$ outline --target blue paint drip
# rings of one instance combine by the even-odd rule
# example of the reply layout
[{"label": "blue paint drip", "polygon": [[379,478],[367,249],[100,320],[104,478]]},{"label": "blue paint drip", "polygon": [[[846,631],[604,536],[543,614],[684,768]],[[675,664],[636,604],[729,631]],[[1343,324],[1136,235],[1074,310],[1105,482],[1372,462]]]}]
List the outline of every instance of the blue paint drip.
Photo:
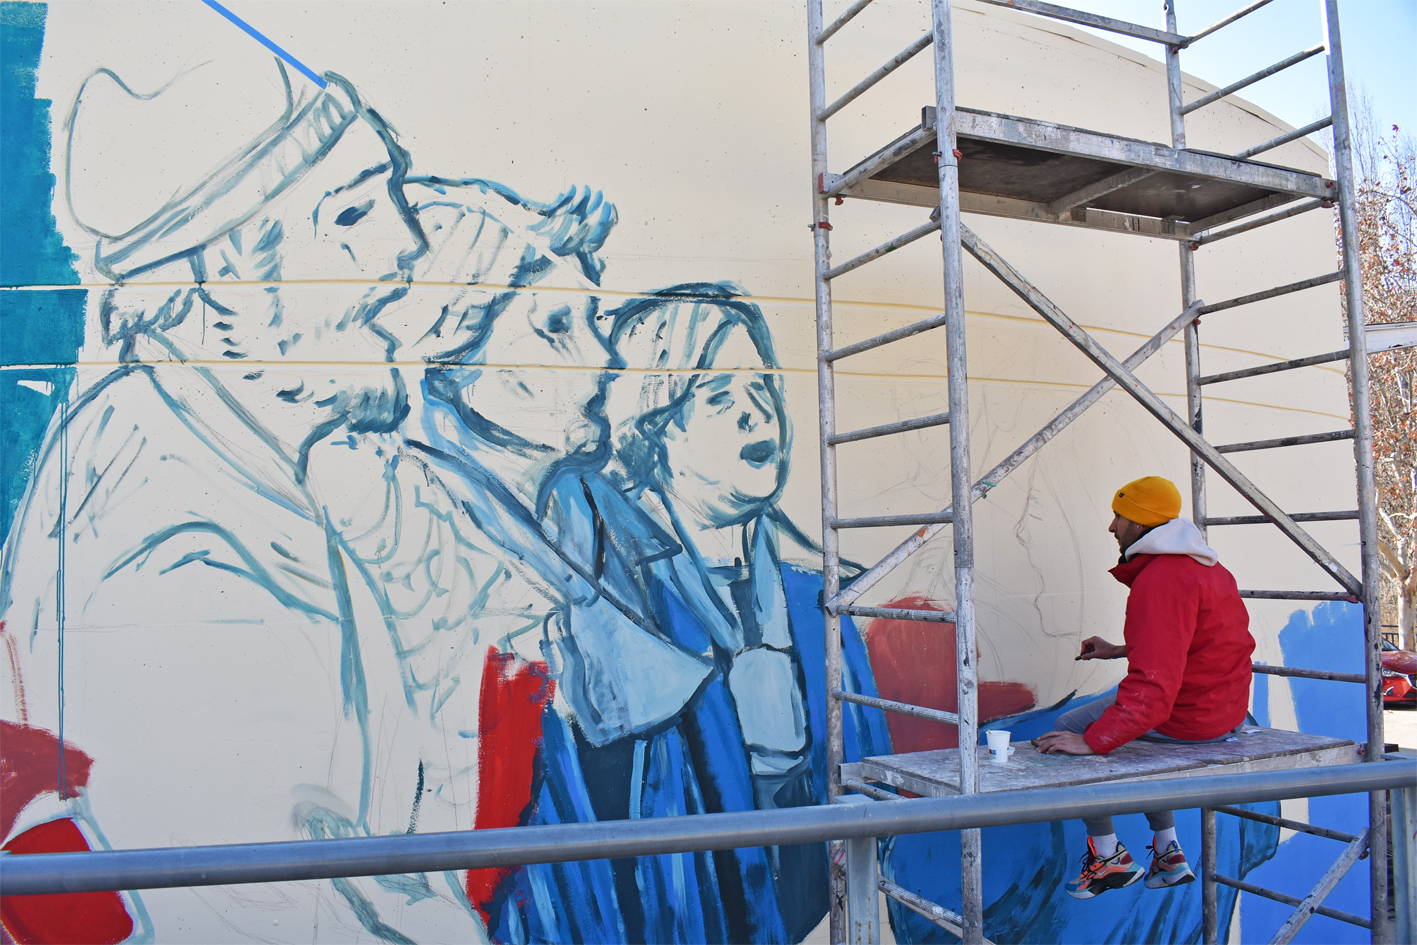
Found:
[{"label": "blue paint drip", "polygon": [[328,82],[318,75],[276,44],[215,0],[203,0],[203,2],[269,49],[290,65],[299,71],[322,89],[327,88]]},{"label": "blue paint drip", "polygon": [[[74,253],[63,243],[51,211],[56,178],[49,171],[51,147],[50,100],[35,98],[36,76],[43,44],[47,9],[45,4],[0,2],[0,91],[0,195],[0,286],[53,286],[78,284]],[[0,452],[0,538],[7,534],[51,417],[71,383],[76,354],[82,342],[86,292],[81,289],[0,292],[0,366],[0,425],[5,431],[7,448]],[[50,385],[49,396],[34,389]]]}]

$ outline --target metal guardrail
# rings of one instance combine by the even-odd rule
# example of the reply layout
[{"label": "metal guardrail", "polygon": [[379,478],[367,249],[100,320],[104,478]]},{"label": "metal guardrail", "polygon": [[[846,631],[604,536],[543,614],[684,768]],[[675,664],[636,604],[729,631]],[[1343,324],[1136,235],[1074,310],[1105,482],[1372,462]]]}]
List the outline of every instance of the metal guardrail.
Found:
[{"label": "metal guardrail", "polygon": [[1404,759],[1320,768],[1037,789],[860,805],[840,805],[577,824],[376,837],[79,853],[0,855],[0,888],[10,895],[243,884],[443,871],[815,842],[1062,820],[1089,816],[1178,809],[1406,788],[1417,781],[1417,760]]}]

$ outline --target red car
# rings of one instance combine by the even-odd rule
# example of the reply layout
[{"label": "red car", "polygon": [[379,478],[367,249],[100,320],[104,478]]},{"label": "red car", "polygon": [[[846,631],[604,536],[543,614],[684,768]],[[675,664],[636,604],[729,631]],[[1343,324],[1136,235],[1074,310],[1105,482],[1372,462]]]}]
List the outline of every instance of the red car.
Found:
[{"label": "red car", "polygon": [[1417,705],[1417,653],[1403,650],[1385,640],[1382,644],[1381,660],[1383,671],[1383,691],[1384,705]]}]

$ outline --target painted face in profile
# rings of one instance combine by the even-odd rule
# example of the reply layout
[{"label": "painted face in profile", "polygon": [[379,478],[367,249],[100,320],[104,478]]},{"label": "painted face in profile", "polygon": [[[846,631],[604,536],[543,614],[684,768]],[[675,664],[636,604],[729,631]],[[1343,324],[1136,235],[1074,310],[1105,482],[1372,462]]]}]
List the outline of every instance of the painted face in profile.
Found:
[{"label": "painted face in profile", "polygon": [[300,183],[303,192],[313,196],[323,191],[313,212],[302,224],[314,228],[311,240],[297,237],[282,266],[282,278],[287,281],[300,279],[394,281],[406,280],[411,262],[425,250],[424,236],[400,191],[390,188],[391,169],[388,151],[376,133],[363,121],[354,123],[328,157],[313,168],[310,177]]},{"label": "painted face in profile", "polygon": [[767,366],[745,327],[733,327],[716,353],[715,366],[751,369],[701,376],[678,414],[664,430],[664,447],[672,492],[696,507],[715,525],[733,524],[755,513],[779,491],[786,474],[786,430],[783,406],[776,376],[765,372]]}]

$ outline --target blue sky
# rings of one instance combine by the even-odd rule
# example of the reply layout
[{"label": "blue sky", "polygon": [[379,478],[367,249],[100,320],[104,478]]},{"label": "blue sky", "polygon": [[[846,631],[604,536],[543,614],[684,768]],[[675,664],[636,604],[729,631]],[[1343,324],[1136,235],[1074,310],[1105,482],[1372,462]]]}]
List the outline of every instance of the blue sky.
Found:
[{"label": "blue sky", "polygon": [[[1417,0],[1339,0],[1339,14],[1344,56],[1352,97],[1357,87],[1369,95],[1378,128],[1386,129],[1397,123],[1405,134],[1417,137]],[[1183,71],[1223,87],[1323,40],[1321,0],[1275,0],[1266,6],[1182,51]],[[1295,126],[1307,124],[1329,113],[1324,56],[1319,55],[1236,93]],[[1060,0],[1060,4],[1152,27],[1165,26],[1161,0]],[[1248,0],[1176,0],[1179,32],[1191,35],[1245,5]],[[1111,33],[1098,34],[1159,59],[1161,46]],[[1327,147],[1332,142],[1326,130],[1314,136]]]}]

